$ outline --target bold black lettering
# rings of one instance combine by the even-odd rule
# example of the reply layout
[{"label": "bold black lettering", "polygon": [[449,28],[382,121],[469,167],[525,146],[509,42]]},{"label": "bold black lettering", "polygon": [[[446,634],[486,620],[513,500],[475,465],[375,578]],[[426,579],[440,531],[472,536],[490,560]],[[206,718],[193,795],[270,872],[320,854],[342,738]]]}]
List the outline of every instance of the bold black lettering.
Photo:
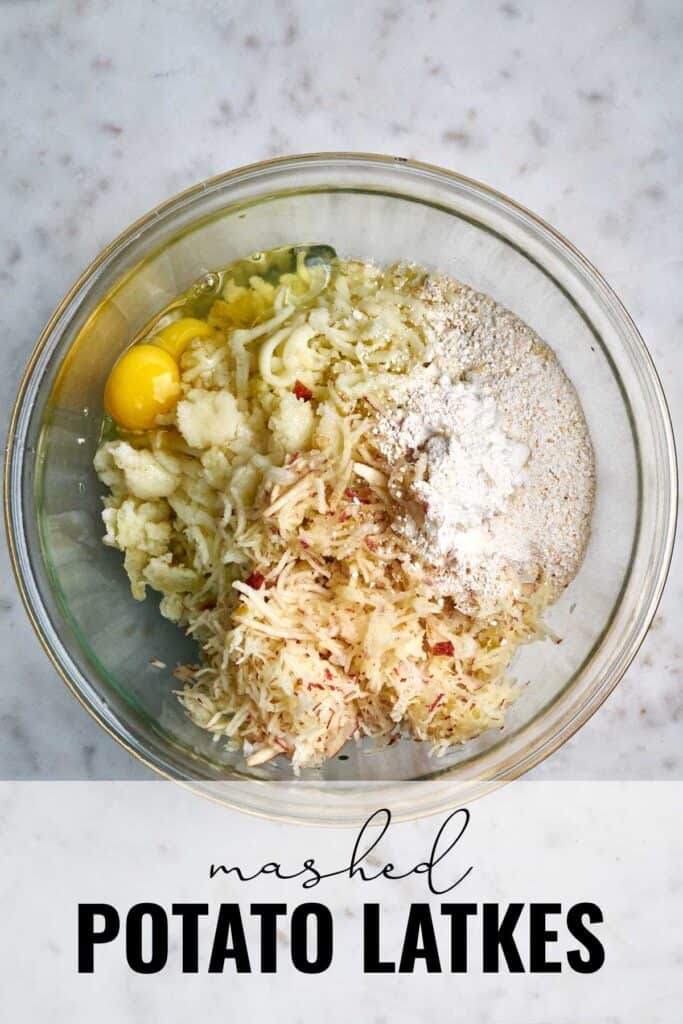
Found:
[{"label": "bold black lettering", "polygon": [[240,912],[238,904],[221,904],[217,921],[208,969],[208,973],[222,973],[225,961],[229,959],[234,960],[237,973],[250,973],[251,971],[246,940]]},{"label": "bold black lettering", "polygon": [[[154,903],[139,903],[130,908],[126,920],[126,957],[128,964],[135,973],[148,974],[158,973],[166,965],[168,954],[168,924],[166,912],[162,907]],[[151,950],[149,960],[144,960],[142,946],[142,926],[145,918],[149,918],[151,926]]]},{"label": "bold black lettering", "polygon": [[547,944],[558,940],[558,932],[547,928],[547,915],[552,914],[558,914],[562,912],[562,904],[530,904],[529,909],[529,973],[560,973],[562,969],[562,962],[547,960]]},{"label": "bold black lettering", "polygon": [[510,973],[524,973],[524,967],[513,936],[514,929],[518,922],[524,907],[524,903],[510,903],[501,921],[499,915],[500,909],[497,904],[483,904],[483,972],[488,973],[497,973],[499,969],[499,954],[501,950]]},{"label": "bold black lettering", "polygon": [[381,961],[380,956],[381,943],[380,938],[380,905],[376,903],[363,905],[363,973],[393,973],[397,969],[394,961]]},{"label": "bold black lettering", "polygon": [[[321,973],[328,969],[332,960],[333,950],[333,926],[332,915],[326,906],[316,903],[306,903],[294,908],[291,919],[291,955],[294,966],[303,973],[310,974]],[[310,958],[308,948],[308,932],[307,928],[309,916],[316,920],[317,937],[315,958]]]},{"label": "bold black lettering", "polygon": [[287,914],[287,904],[252,904],[250,908],[251,915],[261,917],[260,936],[261,957],[260,968],[262,973],[276,973],[277,967],[277,917]]},{"label": "bold black lettering", "polygon": [[477,904],[441,904],[441,914],[450,917],[450,928],[451,946],[450,967],[451,973],[466,973],[468,960],[467,952],[468,948],[468,917],[477,915]]},{"label": "bold black lettering", "polygon": [[586,917],[590,923],[603,923],[603,913],[595,903],[586,902],[573,905],[567,913],[567,925],[570,932],[585,948],[588,954],[588,958],[583,958],[580,950],[572,950],[567,953],[567,960],[570,966],[575,972],[584,974],[593,973],[600,969],[603,965],[605,960],[605,951],[603,945],[595,935],[584,926],[582,918]]},{"label": "bold black lettering", "polygon": [[412,904],[410,908],[399,966],[399,973],[412,973],[415,967],[415,963],[418,958],[424,959],[427,973],[440,973],[441,969],[437,942],[432,921],[430,908],[428,904]]},{"label": "bold black lettering", "polygon": [[[78,973],[94,973],[94,945],[112,942],[117,937],[120,927],[120,920],[117,910],[112,905],[103,903],[78,904]],[[103,925],[101,929],[95,930],[95,917],[103,917]]]},{"label": "bold black lettering", "polygon": [[199,917],[208,915],[209,909],[208,904],[186,904],[172,904],[172,914],[182,917],[182,973],[198,973],[199,967],[199,944],[198,933]]}]

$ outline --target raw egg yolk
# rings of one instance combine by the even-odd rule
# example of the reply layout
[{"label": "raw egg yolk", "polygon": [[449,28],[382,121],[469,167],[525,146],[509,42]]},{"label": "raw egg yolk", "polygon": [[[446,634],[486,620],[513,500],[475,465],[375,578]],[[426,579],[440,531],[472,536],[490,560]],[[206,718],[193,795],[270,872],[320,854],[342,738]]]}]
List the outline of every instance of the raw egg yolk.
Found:
[{"label": "raw egg yolk", "polygon": [[213,335],[213,329],[205,322],[198,319],[186,317],[173,322],[161,330],[153,339],[154,343],[170,354],[174,359],[178,360],[189,343],[196,338],[206,338]]},{"label": "raw egg yolk", "polygon": [[173,357],[162,348],[149,344],[140,344],[129,349],[115,364],[108,378],[104,395],[105,409],[118,425],[128,430],[143,430],[152,428],[158,416],[171,411],[176,405],[180,392],[179,381],[180,377],[178,365]]}]

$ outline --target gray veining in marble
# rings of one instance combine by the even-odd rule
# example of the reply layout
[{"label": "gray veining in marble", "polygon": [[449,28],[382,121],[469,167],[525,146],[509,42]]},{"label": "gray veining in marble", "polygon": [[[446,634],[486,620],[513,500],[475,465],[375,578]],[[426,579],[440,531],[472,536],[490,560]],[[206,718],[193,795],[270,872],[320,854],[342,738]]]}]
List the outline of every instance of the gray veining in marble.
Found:
[{"label": "gray veining in marble", "polygon": [[[664,382],[676,427],[683,426],[681,234],[683,8],[676,0],[575,0],[571,4],[429,0],[411,3],[305,0],[218,3],[181,0],[0,3],[0,270],[1,294],[0,403],[6,420],[17,383],[35,339],[57,301],[98,250],[137,217],[177,190],[230,167],[284,153],[331,149],[389,152],[449,166],[506,192],[553,223],[582,249],[615,286],[644,334]],[[536,771],[537,778],[598,777],[681,778],[683,556],[679,550],[661,608],[642,651],[613,696],[575,738]],[[62,686],[34,638],[15,592],[3,542],[0,611],[2,674],[0,774],[7,777],[138,778],[147,773],[96,726]]]}]

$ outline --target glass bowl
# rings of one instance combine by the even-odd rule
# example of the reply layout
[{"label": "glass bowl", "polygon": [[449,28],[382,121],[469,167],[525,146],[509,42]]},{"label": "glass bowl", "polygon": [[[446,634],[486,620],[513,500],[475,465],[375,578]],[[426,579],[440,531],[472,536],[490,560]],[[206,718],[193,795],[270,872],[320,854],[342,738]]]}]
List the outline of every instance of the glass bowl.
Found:
[{"label": "glass bowl", "polygon": [[[620,679],[645,635],[663,588],[673,545],[676,493],[675,449],[665,400],[652,362],[635,326],[613,292],[588,261],[550,227],[512,201],[482,185],[445,170],[397,158],[346,154],[321,154],[276,160],[240,169],[204,182],[161,205],[125,232],[93,262],[60,305],[40,338],[23,380],[12,419],[6,463],[6,510],[13,563],[28,613],[58,672],[97,721],[132,753],[161,774],[191,784],[242,810],[297,820],[340,824],[356,822],[389,800],[399,818],[434,812],[465,798],[473,789],[517,777],[552,752],[587,720]],[[528,683],[501,731],[489,732],[435,760],[424,745],[405,740],[385,750],[351,743],[321,770],[296,777],[284,759],[251,769],[191,723],[174,696],[173,666],[196,656],[193,644],[160,615],[153,597],[141,605],[132,599],[118,553],[101,545],[101,487],[91,466],[101,424],[103,384],[115,359],[147,320],[204,274],[254,251],[299,242],[331,243],[340,254],[388,263],[403,258],[446,272],[487,293],[524,319],[552,346],[579,392],[594,444],[598,482],[592,534],[583,568],[547,618],[563,644],[537,643],[522,649],[514,664],[514,676]],[[166,670],[152,668],[150,659],[164,661]]]}]

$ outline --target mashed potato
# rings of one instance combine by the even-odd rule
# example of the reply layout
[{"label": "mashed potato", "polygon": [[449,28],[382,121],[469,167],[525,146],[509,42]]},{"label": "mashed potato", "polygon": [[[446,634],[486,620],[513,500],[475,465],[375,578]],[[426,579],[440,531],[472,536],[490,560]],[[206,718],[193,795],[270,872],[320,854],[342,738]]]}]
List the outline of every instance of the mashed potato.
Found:
[{"label": "mashed potato", "polygon": [[190,673],[180,697],[196,724],[243,751],[252,765],[284,753],[297,768],[315,766],[337,753],[350,737],[371,736],[388,743],[403,733],[428,742],[440,752],[491,727],[500,727],[516,690],[504,672],[517,646],[540,633],[539,620],[546,599],[541,586],[512,591],[494,619],[467,613],[436,591],[428,568],[393,524],[402,513],[386,488],[388,470],[374,440],[377,410],[394,383],[429,356],[430,339],[414,276],[399,267],[386,271],[356,261],[336,261],[329,281],[300,259],[296,271],[275,284],[257,276],[245,285],[228,280],[206,319],[211,330],[192,340],[179,357],[180,396],[175,409],[148,432],[124,433],[100,446],[94,466],[109,491],[104,505],[105,543],[122,551],[134,598],[142,600],[148,587],[162,594],[161,612],[188,630],[202,647],[202,667]]}]

